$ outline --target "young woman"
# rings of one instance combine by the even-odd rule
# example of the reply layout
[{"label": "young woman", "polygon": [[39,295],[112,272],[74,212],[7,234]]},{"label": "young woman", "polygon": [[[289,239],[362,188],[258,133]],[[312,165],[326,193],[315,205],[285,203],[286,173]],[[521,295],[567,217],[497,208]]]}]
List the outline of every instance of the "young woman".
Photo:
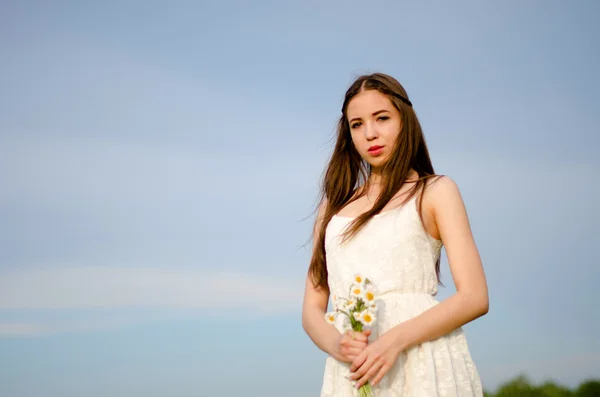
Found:
[{"label": "young woman", "polygon": [[[488,312],[488,291],[480,257],[472,235],[465,207],[456,183],[448,177],[435,175],[420,125],[407,93],[398,81],[387,75],[377,73],[359,77],[346,92],[338,127],[336,144],[325,174],[321,200],[314,228],[314,247],[306,282],[302,317],[303,327],[314,343],[327,354],[321,396],[355,396],[357,388],[369,381],[375,395],[381,397],[483,397],[482,385],[461,327]],[[330,295],[346,296],[356,273],[369,278],[377,290],[377,320],[369,330],[362,332],[345,331],[340,320],[331,326],[324,318]],[[442,302],[434,299],[439,281],[439,260],[441,247],[445,247],[457,293]]]}]

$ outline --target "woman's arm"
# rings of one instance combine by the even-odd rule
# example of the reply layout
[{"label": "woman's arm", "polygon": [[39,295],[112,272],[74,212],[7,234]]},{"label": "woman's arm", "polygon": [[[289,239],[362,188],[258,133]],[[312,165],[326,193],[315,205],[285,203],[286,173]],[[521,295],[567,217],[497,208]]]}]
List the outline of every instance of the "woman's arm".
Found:
[{"label": "woman's arm", "polygon": [[[345,362],[352,362],[364,349],[367,345],[369,332],[362,333],[354,332],[350,334],[342,334],[332,325],[326,322],[325,318],[329,297],[329,292],[320,288],[316,288],[313,284],[309,274],[306,279],[302,311],[302,323],[304,330],[317,347],[337,360]],[[315,224],[314,235],[316,239],[317,232],[321,226],[325,203],[319,209]]]},{"label": "woman's arm", "polygon": [[442,336],[487,313],[489,308],[487,284],[480,256],[473,238],[466,210],[459,190],[454,181],[447,177],[443,177],[434,183],[424,198],[428,200],[431,205],[432,215],[439,235],[444,244],[453,280],[456,287],[456,293],[444,301],[416,317],[401,324],[394,329],[401,351]]},{"label": "woman's arm", "polygon": [[329,295],[328,292],[315,289],[309,276],[306,280],[302,312],[302,324],[305,331],[318,348],[328,354],[335,357],[336,355],[334,347],[340,339],[341,335],[339,331],[333,326],[326,322],[325,317]]}]

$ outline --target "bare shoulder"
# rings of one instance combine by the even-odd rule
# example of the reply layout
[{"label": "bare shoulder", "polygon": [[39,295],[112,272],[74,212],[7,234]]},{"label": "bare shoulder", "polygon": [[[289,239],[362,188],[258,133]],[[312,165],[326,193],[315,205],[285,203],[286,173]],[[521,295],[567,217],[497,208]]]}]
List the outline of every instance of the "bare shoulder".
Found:
[{"label": "bare shoulder", "polygon": [[456,182],[447,176],[443,176],[432,182],[425,191],[424,202],[427,197],[433,212],[433,223],[435,227],[434,231],[444,243],[452,276],[458,291],[464,291],[470,295],[470,299],[479,303],[481,311],[478,315],[485,314],[488,309],[487,287],[481,258],[474,239],[467,213],[460,190]]},{"label": "bare shoulder", "polygon": [[433,177],[427,185],[425,190],[423,199],[425,204],[433,213],[445,207],[450,206],[462,205],[463,202],[461,193],[458,185],[451,177],[444,175]]},{"label": "bare shoulder", "polygon": [[430,197],[432,199],[438,199],[443,198],[449,195],[460,195],[458,184],[450,177],[446,175],[440,175],[433,178],[427,185],[425,195]]},{"label": "bare shoulder", "polygon": [[426,230],[434,237],[443,240],[444,236],[444,229],[447,224],[455,224],[459,219],[463,220],[466,216],[466,211],[458,185],[453,179],[444,175],[433,177],[427,184],[423,194],[423,212]]}]

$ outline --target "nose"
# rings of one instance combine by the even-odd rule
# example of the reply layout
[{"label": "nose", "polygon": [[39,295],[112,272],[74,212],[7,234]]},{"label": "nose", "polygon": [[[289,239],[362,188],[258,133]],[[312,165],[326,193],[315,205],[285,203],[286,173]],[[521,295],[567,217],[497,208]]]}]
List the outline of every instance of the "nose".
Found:
[{"label": "nose", "polygon": [[373,140],[378,137],[378,134],[375,123],[366,123],[364,128],[365,134],[366,139],[369,141]]}]

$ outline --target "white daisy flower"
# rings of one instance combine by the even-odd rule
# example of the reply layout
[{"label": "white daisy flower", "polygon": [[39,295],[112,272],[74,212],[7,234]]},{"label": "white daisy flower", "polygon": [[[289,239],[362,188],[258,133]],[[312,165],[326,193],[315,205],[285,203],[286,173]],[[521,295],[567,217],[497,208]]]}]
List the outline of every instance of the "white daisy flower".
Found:
[{"label": "white daisy flower", "polygon": [[357,298],[363,298],[365,289],[364,288],[362,285],[355,284],[353,285],[352,285],[350,293],[351,293],[351,296],[353,296]]},{"label": "white daisy flower", "polygon": [[370,313],[367,309],[367,311],[363,311],[361,314],[360,321],[365,325],[369,326],[373,324],[376,318],[375,318],[374,314]]},{"label": "white daisy flower", "polygon": [[325,317],[326,321],[330,324],[334,324],[335,322],[336,317],[336,313],[334,312],[330,312],[325,315]]},{"label": "white daisy flower", "polygon": [[372,313],[375,314],[377,312],[378,308],[377,304],[374,302],[372,302],[367,305],[367,309]]},{"label": "white daisy flower", "polygon": [[363,286],[365,283],[365,278],[360,274],[355,274],[353,279],[353,283]]},{"label": "white daisy flower", "polygon": [[345,310],[346,310],[350,311],[354,309],[356,305],[356,300],[352,299],[350,299],[346,301],[344,305]]},{"label": "white daisy flower", "polygon": [[366,288],[363,295],[364,299],[367,304],[372,303],[374,303],[375,299],[375,295],[374,291],[370,288]]}]

